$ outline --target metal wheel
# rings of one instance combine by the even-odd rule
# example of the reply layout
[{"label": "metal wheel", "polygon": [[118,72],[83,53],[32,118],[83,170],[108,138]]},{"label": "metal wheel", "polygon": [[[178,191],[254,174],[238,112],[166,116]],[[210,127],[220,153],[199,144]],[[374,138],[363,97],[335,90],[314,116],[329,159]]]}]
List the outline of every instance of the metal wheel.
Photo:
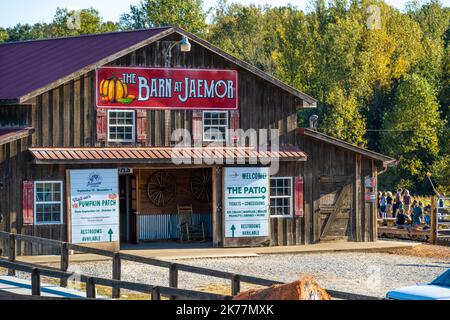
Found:
[{"label": "metal wheel", "polygon": [[168,172],[164,171],[159,171],[150,176],[149,180],[147,184],[147,195],[150,201],[156,206],[161,207],[165,205],[174,198],[176,191],[176,181],[174,176]]},{"label": "metal wheel", "polygon": [[212,188],[211,173],[211,169],[202,169],[194,172],[191,178],[191,191],[195,199],[202,202],[210,202],[212,198]]}]

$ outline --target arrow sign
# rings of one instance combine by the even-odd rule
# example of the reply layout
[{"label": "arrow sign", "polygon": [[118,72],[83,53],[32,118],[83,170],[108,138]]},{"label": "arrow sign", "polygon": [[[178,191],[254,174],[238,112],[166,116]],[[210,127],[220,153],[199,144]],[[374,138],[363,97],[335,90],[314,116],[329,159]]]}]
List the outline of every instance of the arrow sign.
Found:
[{"label": "arrow sign", "polygon": [[110,228],[108,232],[109,236],[109,241],[112,242],[112,238],[113,232],[111,228]]},{"label": "arrow sign", "polygon": [[235,232],[236,228],[234,224],[231,226],[232,235],[233,239],[235,236]]},{"label": "arrow sign", "polygon": [[263,199],[267,198],[263,195],[264,196],[257,196],[241,197],[229,197],[229,199]]}]

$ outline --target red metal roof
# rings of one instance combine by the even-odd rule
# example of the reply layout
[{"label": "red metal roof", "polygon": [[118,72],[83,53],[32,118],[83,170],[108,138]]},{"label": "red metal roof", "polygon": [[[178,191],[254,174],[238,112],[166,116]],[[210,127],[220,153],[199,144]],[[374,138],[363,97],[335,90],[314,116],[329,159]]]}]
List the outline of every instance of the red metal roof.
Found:
[{"label": "red metal roof", "polygon": [[254,148],[242,147],[100,147],[58,148],[53,147],[51,148],[29,148],[37,163],[52,162],[77,162],[84,163],[88,162],[111,163],[120,162],[157,163],[171,163],[175,160],[191,159],[192,160],[201,160],[200,164],[209,162],[214,159],[220,160],[231,159],[239,163],[239,160],[245,163],[257,160],[272,161],[278,159],[281,161],[293,160],[291,161],[305,161],[307,157],[305,153],[296,147],[284,147],[279,150],[258,150]]},{"label": "red metal roof", "polygon": [[0,145],[2,145],[25,137],[31,134],[34,130],[33,128],[29,127],[26,128],[0,129]]},{"label": "red metal roof", "polygon": [[133,31],[98,34],[63,38],[28,41],[6,43],[0,45],[0,100],[14,100],[52,83],[75,72],[162,32],[170,28],[166,27]]}]

